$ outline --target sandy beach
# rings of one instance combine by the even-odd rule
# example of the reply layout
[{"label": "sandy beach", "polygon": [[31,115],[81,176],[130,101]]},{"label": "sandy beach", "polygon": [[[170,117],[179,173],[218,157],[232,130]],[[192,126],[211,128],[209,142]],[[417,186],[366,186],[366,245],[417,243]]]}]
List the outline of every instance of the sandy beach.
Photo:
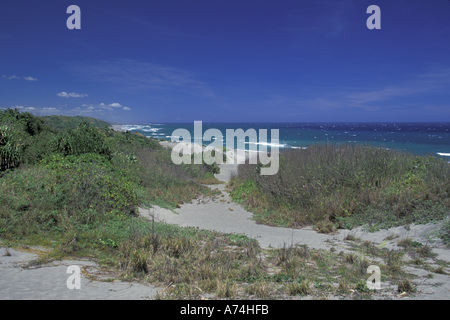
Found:
[{"label": "sandy beach", "polygon": [[111,128],[116,131],[120,132],[124,132],[127,130],[122,129],[122,126],[124,125],[111,125]]}]

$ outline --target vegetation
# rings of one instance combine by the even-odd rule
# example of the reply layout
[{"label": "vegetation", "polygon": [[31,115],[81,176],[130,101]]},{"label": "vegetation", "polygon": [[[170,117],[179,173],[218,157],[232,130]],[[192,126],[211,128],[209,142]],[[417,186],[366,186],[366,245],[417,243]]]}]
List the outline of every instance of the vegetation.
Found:
[{"label": "vegetation", "polygon": [[46,124],[57,129],[57,130],[61,130],[76,129],[79,125],[83,123],[87,123],[96,128],[101,129],[110,127],[110,124],[104,121],[97,119],[89,117],[77,116],[69,117],[71,116],[62,116],[53,115],[49,116],[43,116],[39,118]]},{"label": "vegetation", "polygon": [[404,153],[367,146],[346,145],[342,146],[328,145],[317,145],[304,150],[288,150],[280,154],[280,167],[277,175],[263,176],[259,174],[259,166],[247,164],[240,166],[238,175],[230,182],[231,197],[236,201],[244,204],[255,213],[257,221],[265,224],[298,227],[313,223],[319,231],[330,232],[340,227],[350,228],[357,225],[369,225],[372,229],[412,223],[422,223],[442,219],[449,214],[450,202],[450,165],[433,157],[422,157]]},{"label": "vegetation", "polygon": [[[8,109],[6,110],[0,110],[0,155],[1,159],[0,166],[0,172],[18,167],[23,162],[36,161],[36,148],[41,147],[40,143],[35,143],[35,137],[41,134],[44,136],[53,130],[45,125],[43,121],[40,119],[27,112],[21,113],[16,109]],[[42,148],[39,152],[42,157],[46,152],[45,148]]]},{"label": "vegetation", "polygon": [[[379,248],[347,237],[359,254],[311,249],[305,246],[285,246],[279,249],[261,249],[257,242],[243,235],[231,235],[152,222],[136,214],[138,207],[157,205],[173,208],[211,190],[203,185],[217,182],[212,174],[219,168],[205,165],[174,165],[170,160],[170,150],[163,148],[156,140],[128,132],[120,133],[104,127],[97,127],[87,122],[79,122],[80,118],[64,118],[65,123],[57,128],[44,119],[14,110],[0,111],[0,145],[2,164],[0,175],[0,242],[1,246],[21,248],[38,245],[50,249],[40,253],[40,257],[34,264],[69,257],[91,257],[115,271],[114,279],[147,281],[165,288],[159,295],[160,299],[239,298],[268,298],[291,299],[307,296],[318,298],[338,297],[349,298],[369,298],[376,293],[366,287],[367,265],[374,263],[380,266],[384,281],[398,286],[398,292],[414,292],[411,276],[401,270],[405,262],[401,253]],[[282,179],[268,182],[250,171],[257,173],[258,167],[241,166],[240,175],[232,182],[233,194],[237,200],[268,211],[282,209],[285,214],[296,205],[313,208],[314,192],[320,191],[318,184],[329,193],[318,193],[317,199],[326,194],[337,199],[338,194],[346,195],[339,204],[339,214],[325,216],[336,224],[340,218],[362,215],[363,211],[352,210],[347,217],[344,214],[351,190],[363,193],[363,186],[373,185],[372,193],[381,188],[393,203],[397,195],[391,188],[403,186],[390,169],[375,182],[364,176],[361,164],[355,161],[353,169],[359,169],[359,182],[344,178],[344,172],[332,182],[324,162],[319,161],[321,168],[315,168],[312,160],[298,178],[309,188],[294,190],[271,207],[267,204],[282,193],[271,193],[271,183],[277,183],[280,188],[295,187],[288,175],[299,174],[298,163],[289,163],[289,155],[283,154],[280,171]],[[444,194],[450,190],[441,181],[447,173],[440,163],[424,159],[419,162],[415,159],[408,165],[416,165],[402,183],[412,187],[410,191],[401,195],[420,195],[421,202],[414,203],[419,207],[431,199],[443,207],[449,205]],[[408,254],[418,256],[412,263],[434,258],[429,247],[415,242],[401,242]],[[423,180],[431,178],[436,189],[434,193],[424,187]],[[449,264],[440,261],[440,267],[429,272],[444,273]],[[340,172],[348,165],[342,153],[342,167],[334,168]],[[280,216],[278,221],[285,222],[286,218]],[[309,199],[301,198],[309,193]]]},{"label": "vegetation", "polygon": [[[188,201],[209,190],[200,183],[214,180],[213,174],[203,165],[196,165],[189,167],[175,166],[170,160],[170,153],[155,141],[135,134],[114,132],[110,129],[98,129],[86,122],[80,122],[75,129],[56,129],[41,119],[30,114],[8,109],[0,112],[1,143],[0,200],[0,238],[10,241],[30,241],[30,239],[46,242],[82,232],[95,230],[111,223],[126,223],[136,215],[137,207],[155,203],[168,208],[173,208],[184,201]],[[79,122],[79,118],[75,118],[75,123]],[[73,127],[66,122],[66,127]],[[102,235],[102,239],[110,239]]]},{"label": "vegetation", "polygon": [[11,131],[8,126],[4,125],[0,127],[0,170],[2,171],[13,168],[19,164],[21,160],[22,156],[20,150],[20,144],[11,137]]}]

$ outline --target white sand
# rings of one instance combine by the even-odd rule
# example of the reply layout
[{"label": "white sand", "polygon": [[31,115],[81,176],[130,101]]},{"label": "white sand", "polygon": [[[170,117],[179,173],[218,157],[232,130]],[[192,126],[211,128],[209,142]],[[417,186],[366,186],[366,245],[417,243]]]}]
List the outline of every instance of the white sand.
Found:
[{"label": "white sand", "polygon": [[120,132],[124,132],[127,130],[122,129],[122,125],[111,125],[111,128],[116,131]]},{"label": "white sand", "polygon": [[[28,263],[38,258],[37,254],[0,247],[0,299],[5,300],[118,300],[133,300],[152,299],[157,294],[158,290],[156,287],[137,283],[125,282],[109,282],[99,281],[115,277],[106,270],[102,270],[95,262],[87,260],[64,260],[41,266],[28,268]],[[67,286],[67,281],[72,274],[66,272],[69,265],[75,265],[80,266],[81,271],[81,282],[80,289],[69,289]],[[100,280],[90,280],[91,276]]]}]

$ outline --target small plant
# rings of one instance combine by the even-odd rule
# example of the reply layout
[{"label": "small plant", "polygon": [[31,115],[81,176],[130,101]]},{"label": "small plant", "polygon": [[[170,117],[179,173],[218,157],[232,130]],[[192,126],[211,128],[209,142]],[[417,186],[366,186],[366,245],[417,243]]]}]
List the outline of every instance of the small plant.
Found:
[{"label": "small plant", "polygon": [[346,279],[340,279],[338,283],[338,289],[337,287],[338,292],[345,294],[349,292],[350,291],[350,287]]},{"label": "small plant", "polygon": [[107,239],[99,239],[100,242],[104,245],[111,248],[115,248],[114,249],[118,247],[119,246],[117,242],[116,241],[109,238]]},{"label": "small plant", "polygon": [[346,241],[355,241],[359,239],[352,234],[350,233],[343,239]]},{"label": "small plant", "polygon": [[433,253],[432,250],[431,246],[427,245],[422,245],[416,248],[416,252],[422,257],[427,258],[432,257],[437,255]]},{"label": "small plant", "polygon": [[443,275],[449,274],[446,271],[444,266],[439,266],[437,267],[432,271],[439,274],[445,274]]},{"label": "small plant", "polygon": [[11,256],[11,254],[9,250],[7,249],[9,248],[5,248],[5,252],[3,256]]},{"label": "small plant", "polygon": [[229,279],[222,280],[218,279],[217,280],[217,286],[216,293],[219,298],[226,298],[230,299],[234,298],[237,292],[237,288],[233,281]]},{"label": "small plant", "polygon": [[415,288],[411,281],[412,280],[406,279],[408,278],[404,278],[399,280],[398,285],[397,291],[400,293],[405,293],[403,292],[410,293],[411,293],[415,291]]},{"label": "small plant", "polygon": [[360,281],[356,284],[355,288],[358,292],[362,293],[366,293],[370,292],[370,289],[368,287],[366,282],[364,281]]},{"label": "small plant", "polygon": [[293,296],[300,295],[304,296],[310,294],[311,292],[311,286],[309,281],[305,279],[299,282],[293,282],[288,284],[286,288],[286,292],[290,295]]},{"label": "small plant", "polygon": [[335,224],[330,221],[324,220],[322,220],[317,223],[316,222],[315,228],[318,232],[323,233],[331,233],[337,230]]},{"label": "small plant", "polygon": [[255,295],[256,297],[260,299],[264,299],[269,298],[271,294],[273,289],[273,285],[269,282],[262,280],[260,280],[250,284],[248,288],[246,288],[246,292],[251,295]]}]

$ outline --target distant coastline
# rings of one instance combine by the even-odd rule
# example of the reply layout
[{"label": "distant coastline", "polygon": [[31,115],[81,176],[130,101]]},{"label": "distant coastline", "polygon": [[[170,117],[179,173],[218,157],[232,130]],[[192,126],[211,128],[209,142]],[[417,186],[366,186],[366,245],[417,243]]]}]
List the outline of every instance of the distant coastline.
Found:
[{"label": "distant coastline", "polygon": [[[417,155],[432,155],[448,161],[448,154],[450,154],[450,123],[324,123],[203,123],[204,130],[212,128],[219,129],[223,134],[228,129],[242,128],[244,131],[250,128],[259,129],[279,129],[280,136],[279,145],[280,150],[285,149],[302,149],[313,145],[333,143],[338,144],[364,145],[369,144],[383,148],[392,149]],[[138,132],[148,137],[152,137],[161,140],[171,141],[173,131],[179,128],[187,129],[193,136],[193,123],[149,123],[147,124],[129,124],[115,125],[116,131],[123,131]],[[204,140],[203,145],[209,145],[210,141]],[[244,142],[247,147],[249,142]]]}]

